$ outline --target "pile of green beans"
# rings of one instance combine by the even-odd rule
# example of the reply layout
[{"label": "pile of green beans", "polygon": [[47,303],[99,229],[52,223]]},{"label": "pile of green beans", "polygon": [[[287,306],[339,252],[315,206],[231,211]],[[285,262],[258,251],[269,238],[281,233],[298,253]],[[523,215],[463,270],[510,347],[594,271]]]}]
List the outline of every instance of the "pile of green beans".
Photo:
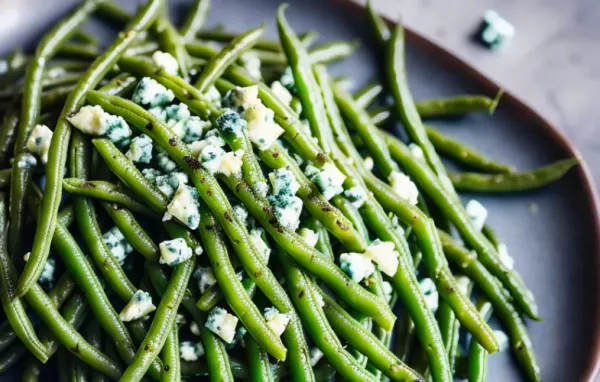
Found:
[{"label": "pile of green beans", "polygon": [[[241,33],[204,28],[211,6],[210,0],[196,0],[180,26],[174,25],[166,12],[167,0],[149,0],[132,15],[114,0],[85,0],[45,34],[32,54],[16,49],[3,59],[7,69],[0,76],[0,297],[3,312],[0,327],[0,373],[21,374],[24,381],[71,379],[82,381],[145,380],[175,381],[202,376],[214,381],[255,380],[323,381],[338,377],[349,381],[450,381],[458,375],[459,345],[468,331],[464,370],[470,381],[485,381],[487,359],[501,349],[487,319],[495,313],[528,380],[540,381],[540,372],[522,315],[539,320],[534,298],[515,269],[503,257],[505,248],[490,225],[477,230],[456,192],[507,193],[530,191],[556,182],[579,162],[569,158],[526,172],[492,159],[422,121],[496,110],[502,96],[464,95],[415,102],[407,85],[402,25],[391,30],[368,2],[368,14],[376,43],[382,47],[386,81],[371,83],[352,95],[328,73],[327,64],[352,56],[359,41],[332,41],[310,47],[319,35],[314,31],[296,34],[285,17],[287,4],[280,5],[276,17],[279,41],[264,39],[265,24]],[[135,102],[142,81],[157,81],[154,90],[172,92],[174,102],[207,125],[191,140],[177,121],[159,116],[161,106],[148,109]],[[113,128],[117,116],[128,124],[133,141],[124,145],[107,133],[100,136],[74,129],[71,119],[84,105],[108,113],[88,118],[89,127]],[[80,26],[95,15],[124,28],[112,44],[102,44]],[[240,158],[238,169],[213,171],[206,163],[205,152],[216,145]],[[286,222],[280,206],[281,190],[293,193],[300,206],[298,229]],[[197,208],[200,223],[193,227],[173,213],[186,187],[191,199],[183,208]],[[125,310],[135,306],[140,289],[152,298],[152,309],[124,323]],[[130,152],[138,138],[150,139],[152,159],[140,164]],[[264,148],[251,129],[281,129],[278,139]],[[167,240],[184,244],[190,255],[174,262],[168,258]],[[412,202],[394,182],[399,175],[407,177],[418,194]],[[387,125],[401,121],[411,141],[405,142],[386,132]],[[48,143],[31,136],[41,123],[53,131]],[[447,172],[441,156],[475,172]],[[226,310],[236,324],[214,324],[220,309]],[[282,187],[277,176],[289,173],[293,181]],[[394,251],[373,254],[376,245],[389,245]],[[237,132],[228,125],[232,114],[240,123]],[[255,90],[258,99],[236,99]],[[158,180],[169,176],[177,178],[176,185]],[[65,273],[54,283],[54,268]],[[247,60],[258,60],[260,73]]]}]

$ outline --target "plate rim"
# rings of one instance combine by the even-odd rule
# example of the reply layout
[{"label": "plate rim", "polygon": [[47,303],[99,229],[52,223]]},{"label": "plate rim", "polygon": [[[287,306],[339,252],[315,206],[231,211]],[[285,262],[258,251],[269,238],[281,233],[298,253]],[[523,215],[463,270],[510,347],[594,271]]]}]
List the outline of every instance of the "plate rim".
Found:
[{"label": "plate rim", "polygon": [[[537,123],[535,128],[547,134],[553,141],[557,143],[561,150],[573,157],[578,158],[580,162],[576,169],[577,176],[583,180],[583,192],[591,203],[592,209],[590,218],[593,222],[595,263],[596,283],[596,308],[594,313],[596,325],[594,331],[594,342],[592,346],[592,354],[583,375],[583,381],[593,382],[600,374],[600,216],[599,212],[600,200],[596,192],[597,188],[588,166],[577,148],[569,138],[560,130],[537,112],[526,102],[509,91],[503,88],[479,70],[451,51],[408,27],[404,26],[406,39],[425,49],[428,53],[432,53],[444,59],[445,64],[469,77],[492,94],[496,94],[501,88],[504,92],[502,99],[504,104],[510,104],[510,108],[517,111],[519,115],[523,115],[529,119],[535,120]],[[335,3],[339,3],[350,7],[357,12],[361,12],[367,17],[366,5],[358,4],[355,0],[330,0]],[[394,26],[397,22],[385,15],[381,14],[382,17],[389,26]]]}]

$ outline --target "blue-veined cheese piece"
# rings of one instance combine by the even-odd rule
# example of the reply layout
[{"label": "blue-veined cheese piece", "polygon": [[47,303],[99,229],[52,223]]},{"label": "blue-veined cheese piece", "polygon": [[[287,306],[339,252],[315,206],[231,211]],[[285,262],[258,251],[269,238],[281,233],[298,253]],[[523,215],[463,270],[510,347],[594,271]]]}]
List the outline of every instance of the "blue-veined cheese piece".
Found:
[{"label": "blue-veined cheese piece", "polygon": [[508,251],[506,244],[502,243],[501,242],[498,246],[497,250],[500,262],[508,269],[511,270],[514,268],[514,264],[515,262],[513,257],[511,257]]},{"label": "blue-veined cheese piece", "polygon": [[75,127],[79,130],[87,134],[101,136],[106,132],[107,127],[105,123],[105,112],[99,105],[91,106],[87,105],[80,108],[78,112],[72,115],[67,117],[67,120]]},{"label": "blue-veined cheese piece", "polygon": [[214,307],[209,313],[205,323],[205,326],[220,337],[227,343],[231,343],[233,340],[236,333],[236,327],[239,320],[236,316],[229,314],[225,309],[218,307]]},{"label": "blue-veined cheese piece", "polygon": [[170,198],[176,191],[180,184],[188,184],[188,176],[183,172],[170,172],[165,174],[161,171],[157,169],[151,168],[142,169],[142,173],[147,180],[152,184],[158,187],[160,191]]},{"label": "blue-veined cheese piece", "polygon": [[421,147],[418,145],[414,143],[409,143],[408,148],[410,152],[412,157],[420,161],[424,161],[425,160],[425,156],[423,151]]},{"label": "blue-veined cheese piece", "polygon": [[261,197],[266,197],[269,189],[267,182],[263,181],[258,181],[253,185],[253,189],[257,194],[263,196]]},{"label": "blue-veined cheese piece", "polygon": [[122,117],[104,113],[104,123],[106,127],[106,132],[102,135],[108,139],[121,149],[125,148],[130,144],[131,140],[132,132],[130,128],[126,122]]},{"label": "blue-veined cheese piece", "polygon": [[499,351],[503,351],[507,349],[509,345],[509,339],[508,337],[503,331],[499,330],[493,330],[494,335],[498,343],[499,347]]},{"label": "blue-veined cheese piece", "polygon": [[286,228],[294,231],[298,228],[300,221],[300,216],[302,211],[303,203],[301,199],[295,196],[291,196],[286,194],[281,194],[277,195],[272,195],[268,196],[268,201],[273,205],[276,218],[281,225]]},{"label": "blue-veined cheese piece", "polygon": [[172,102],[175,98],[173,92],[162,85],[150,77],[143,77],[138,83],[134,90],[132,98],[133,102],[150,107],[151,106],[163,106]]},{"label": "blue-veined cheese piece", "polygon": [[198,267],[194,272],[194,277],[196,278],[198,286],[200,293],[204,293],[207,289],[211,287],[217,283],[217,281],[214,275],[212,268],[208,267]]},{"label": "blue-veined cheese piece", "polygon": [[140,318],[145,316],[156,309],[152,302],[152,298],[149,293],[142,290],[137,290],[134,294],[131,299],[128,303],[123,309],[120,313],[120,319],[124,322],[132,321]]},{"label": "blue-veined cheese piece", "polygon": [[170,54],[165,52],[159,51],[155,51],[152,56],[152,59],[155,65],[163,70],[167,73],[177,75],[179,69],[179,65],[176,59]]},{"label": "blue-veined cheese piece", "polygon": [[360,209],[366,200],[367,196],[366,192],[364,188],[359,186],[356,186],[344,191],[344,196],[351,202],[353,206]]},{"label": "blue-veined cheese piece", "polygon": [[227,350],[230,350],[234,348],[239,344],[243,347],[245,347],[244,336],[247,332],[247,330],[244,326],[240,325],[236,332],[232,341],[225,346]]},{"label": "blue-veined cheese piece", "polygon": [[466,212],[471,220],[473,227],[479,231],[481,231],[484,225],[488,215],[488,211],[481,203],[476,200],[470,200],[466,206]]},{"label": "blue-veined cheese piece", "polygon": [[35,167],[37,165],[37,161],[35,157],[33,155],[29,154],[20,155],[17,165],[20,168],[27,168],[27,169]]},{"label": "blue-veined cheese piece", "polygon": [[439,306],[439,295],[434,282],[429,278],[424,278],[419,282],[420,288],[425,298],[425,301],[428,308],[435,312]]},{"label": "blue-veined cheese piece", "polygon": [[240,114],[233,110],[226,110],[223,114],[216,119],[216,123],[219,127],[223,133],[232,135],[238,138],[243,136],[243,131],[246,130],[248,125],[247,122]]},{"label": "blue-veined cheese piece", "polygon": [[417,187],[407,175],[396,171],[393,171],[388,178],[390,184],[395,193],[405,202],[411,205],[416,205],[418,202],[418,197],[419,193]]},{"label": "blue-veined cheese piece", "polygon": [[142,134],[134,138],[131,143],[129,149],[126,153],[126,156],[134,162],[143,163],[149,164],[152,158],[152,151],[153,145],[152,140],[147,134]]},{"label": "blue-veined cheese piece", "polygon": [[220,135],[220,133],[216,130],[218,129],[208,130],[203,140],[192,142],[188,144],[188,148],[192,156],[198,157],[201,153],[207,146],[224,147],[226,144],[224,140]]},{"label": "blue-veined cheese piece", "polygon": [[162,220],[169,220],[171,216],[174,217],[183,224],[193,230],[197,229],[199,225],[200,219],[198,204],[198,197],[196,189],[186,185],[180,184],[173,198],[167,207],[167,212]]},{"label": "blue-veined cheese piece", "polygon": [[210,145],[203,148],[200,154],[199,160],[202,165],[209,173],[214,174],[218,171],[220,166],[222,157],[225,155],[225,151],[221,147]]},{"label": "blue-veined cheese piece", "polygon": [[42,272],[38,281],[42,284],[46,285],[50,287],[53,285],[54,281],[54,276],[56,268],[56,260],[50,257],[46,259]]},{"label": "blue-veined cheese piece", "polygon": [[501,16],[495,10],[487,10],[484,14],[479,33],[479,37],[482,43],[491,49],[496,49],[501,50],[507,47],[515,35],[515,30],[514,26]]},{"label": "blue-veined cheese piece", "polygon": [[282,73],[280,78],[279,81],[285,88],[293,94],[297,93],[296,92],[295,85],[295,79],[292,72],[291,67],[287,66]]},{"label": "blue-veined cheese piece", "polygon": [[29,151],[37,155],[40,159],[42,163],[46,164],[48,160],[48,154],[53,133],[46,125],[42,124],[37,124],[31,132],[30,136],[27,142],[26,146]]},{"label": "blue-veined cheese piece", "polygon": [[182,263],[192,257],[193,251],[187,244],[184,239],[180,238],[176,238],[176,239],[164,241],[159,244],[160,251],[161,255],[159,262],[162,264],[166,264],[172,267]]},{"label": "blue-veined cheese piece", "polygon": [[228,152],[222,156],[218,170],[218,172],[224,174],[225,176],[240,175],[243,163],[243,160],[242,160],[244,152],[243,150],[238,150],[236,151]]},{"label": "blue-veined cheese piece", "polygon": [[325,163],[321,170],[309,163],[304,170],[306,177],[313,182],[317,187],[325,198],[328,200],[341,193],[344,191],[342,186],[345,179],[345,175],[339,171],[335,165],[331,163]]},{"label": "blue-veined cheese piece", "polygon": [[308,228],[304,227],[298,231],[298,233],[305,241],[310,247],[315,247],[318,241],[319,237],[318,233]]},{"label": "blue-veined cheese piece", "polygon": [[179,343],[179,351],[181,359],[188,362],[192,362],[196,361],[206,353],[203,346],[201,342],[195,343],[188,341],[183,341]]},{"label": "blue-veined cheese piece", "polygon": [[253,107],[257,104],[261,102],[258,97],[258,86],[254,85],[253,86],[243,87],[237,87],[227,92],[223,100],[223,107],[232,109],[242,114],[247,110]]},{"label": "blue-veined cheese piece", "polygon": [[289,314],[280,313],[278,309],[274,307],[268,307],[264,309],[264,315],[267,325],[273,332],[279,336],[281,336],[285,330],[290,320]]},{"label": "blue-veined cheese piece", "polygon": [[271,250],[264,238],[264,229],[260,227],[256,227],[249,230],[250,240],[261,257],[265,262],[268,262],[270,255]]},{"label": "blue-veined cheese piece", "polygon": [[158,120],[164,123],[168,122],[167,121],[167,113],[165,109],[161,106],[156,106],[148,108],[148,112],[155,116]]},{"label": "blue-veined cheese piece", "polygon": [[280,81],[274,81],[271,85],[271,89],[274,95],[283,103],[288,106],[289,106],[293,98],[293,97],[289,90],[284,86],[282,84]]},{"label": "blue-veined cheese piece", "polygon": [[249,214],[247,210],[243,205],[239,204],[232,206],[232,208],[233,212],[237,219],[241,222],[247,227],[248,227],[248,222]]},{"label": "blue-veined cheese piece", "polygon": [[389,303],[391,301],[392,297],[393,289],[391,283],[390,283],[387,281],[383,281],[382,286],[383,292],[387,302]]},{"label": "blue-veined cheese piece", "polygon": [[300,187],[300,185],[292,171],[285,167],[283,167],[272,171],[274,172],[269,173],[269,179],[271,183],[273,191],[273,194],[278,195],[295,195]]},{"label": "blue-veined cheese piece", "polygon": [[244,68],[253,79],[258,80],[262,79],[261,70],[261,62],[257,54],[251,51],[247,51],[241,55],[240,60]]},{"label": "blue-veined cheese piece", "polygon": [[165,110],[167,118],[167,124],[169,127],[175,124],[176,122],[186,120],[192,116],[187,105],[183,103],[173,104],[166,107]]},{"label": "blue-veined cheese piece", "polygon": [[369,258],[361,254],[357,253],[342,253],[340,256],[340,269],[348,275],[354,282],[359,282],[371,275],[375,271],[375,267]]},{"label": "blue-veined cheese piece", "polygon": [[318,347],[314,347],[309,350],[310,359],[310,363],[313,367],[323,358],[324,354]]},{"label": "blue-veined cheese piece", "polygon": [[217,88],[215,86],[211,86],[204,94],[204,98],[208,101],[220,108],[221,106],[221,95]]},{"label": "blue-veined cheese piece", "polygon": [[383,242],[378,239],[371,243],[367,248],[363,255],[370,259],[378,265],[379,269],[390,277],[394,276],[397,270],[399,262],[399,254],[395,249],[394,243],[389,241]]},{"label": "blue-veined cheese piece", "polygon": [[133,251],[133,247],[131,245],[127,240],[119,229],[115,226],[106,232],[103,236],[103,240],[106,246],[117,261],[122,266],[129,254]]},{"label": "blue-veined cheese piece", "polygon": [[177,165],[176,162],[171,159],[167,153],[163,151],[155,155],[155,161],[158,168],[164,172],[167,173],[175,171],[177,169]]}]

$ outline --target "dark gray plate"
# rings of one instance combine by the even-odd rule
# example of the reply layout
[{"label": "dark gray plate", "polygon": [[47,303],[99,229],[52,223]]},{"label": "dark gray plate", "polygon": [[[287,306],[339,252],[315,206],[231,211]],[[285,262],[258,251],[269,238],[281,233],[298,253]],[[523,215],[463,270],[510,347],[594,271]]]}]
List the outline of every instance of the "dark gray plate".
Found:
[{"label": "dark gray plate", "polygon": [[[507,196],[477,196],[489,209],[489,222],[494,226],[516,260],[516,267],[536,295],[544,322],[528,325],[545,381],[569,381],[592,380],[598,367],[599,349],[599,271],[600,253],[598,239],[599,230],[596,203],[590,177],[581,166],[558,183],[539,192]],[[576,152],[559,132],[517,99],[507,93],[494,116],[476,115],[464,119],[435,123],[447,132],[471,144],[492,157],[509,162],[521,169],[528,169],[557,159],[574,156]],[[293,0],[287,14],[292,26],[298,31],[314,29],[320,32],[320,41],[362,38],[362,48],[350,59],[332,67],[334,73],[349,76],[357,88],[378,76],[378,53],[370,36],[364,10],[348,1]],[[473,93],[496,94],[497,87],[483,76],[444,50],[410,32],[407,56],[410,82],[415,98]],[[74,4],[75,0],[21,0],[18,5],[10,5],[22,11],[22,18],[9,36],[0,36],[0,51],[5,52],[17,45],[32,43],[43,30]],[[208,24],[225,23],[230,30],[242,31],[266,20],[270,37],[276,38],[274,16],[279,0],[214,0]],[[514,381],[522,378],[509,352],[490,356],[488,377],[492,381]],[[173,6],[174,15],[179,16],[191,1],[176,1]],[[102,36],[108,38],[115,35],[103,29]],[[95,31],[101,31],[95,21],[90,27]],[[127,5],[132,9],[138,2],[130,1]]]}]

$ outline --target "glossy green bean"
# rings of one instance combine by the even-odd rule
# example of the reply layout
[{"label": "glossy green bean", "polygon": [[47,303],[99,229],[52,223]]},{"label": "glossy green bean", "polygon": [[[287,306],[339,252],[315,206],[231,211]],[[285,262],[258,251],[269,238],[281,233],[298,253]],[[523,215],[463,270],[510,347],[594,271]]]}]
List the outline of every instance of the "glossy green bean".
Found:
[{"label": "glossy green bean", "polygon": [[8,108],[3,117],[0,127],[0,167],[6,167],[10,158],[13,154],[13,149],[16,138],[17,127],[19,123],[19,119],[20,111],[16,104],[11,104]]},{"label": "glossy green bean", "polygon": [[481,95],[463,95],[446,98],[436,98],[424,100],[416,103],[417,111],[422,119],[427,119],[454,116],[459,116],[471,113],[480,112],[487,112],[493,114],[504,91],[500,90],[494,98]]},{"label": "glossy green bean", "polygon": [[486,297],[493,305],[494,309],[503,325],[506,329],[515,355],[530,380],[537,381],[541,379],[540,372],[533,349],[533,347],[525,326],[520,316],[513,305],[511,298],[502,287],[495,279],[491,272],[483,265],[481,261],[468,250],[455,241],[447,233],[439,232],[445,253],[449,260],[458,265],[461,269],[482,291]]},{"label": "glossy green bean", "polygon": [[522,172],[502,174],[459,173],[451,174],[450,178],[457,191],[469,192],[504,193],[529,191],[544,187],[562,178],[568,171],[579,163],[579,159],[575,158],[569,158],[552,163],[527,172]]},{"label": "glossy green bean", "polygon": [[6,64],[7,71],[2,75],[0,75],[0,87],[4,88],[5,87],[12,84],[26,71],[27,63],[27,58],[22,49],[20,48],[15,48],[0,60],[1,63]]},{"label": "glossy green bean", "polygon": [[412,157],[409,150],[402,142],[386,133],[386,140],[394,157],[423,191],[432,198],[448,218],[456,227],[464,239],[477,253],[479,259],[502,283],[511,294],[520,308],[532,318],[537,318],[537,307],[532,293],[528,290],[520,276],[513,270],[509,269],[501,262],[495,249],[487,240],[483,234],[473,228],[471,221],[465,210],[455,196],[449,194],[448,190],[444,188],[431,169]]},{"label": "glossy green bean", "polygon": [[177,325],[174,325],[169,334],[162,350],[161,355],[163,362],[163,368],[161,372],[161,382],[177,382],[181,381],[180,359],[179,348],[179,342],[178,329]]},{"label": "glossy green bean", "polygon": [[360,108],[367,109],[376,99],[379,96],[383,93],[384,89],[383,85],[376,81],[370,83],[366,85],[354,94],[353,96],[355,104]]},{"label": "glossy green bean", "polygon": [[369,22],[371,25],[371,27],[374,31],[375,36],[379,43],[383,45],[385,43],[389,40],[391,34],[388,26],[386,21],[382,18],[374,8],[372,0],[367,0],[367,9]]},{"label": "glossy green bean", "polygon": [[[198,32],[198,38],[204,40],[222,42],[228,42],[239,36],[239,34],[215,30],[207,30]],[[255,43],[255,48],[265,51],[272,52],[281,52],[281,46],[277,41],[273,41],[260,39]],[[311,31],[310,32],[302,33],[298,36],[306,48],[313,43],[318,36],[318,33]]]},{"label": "glossy green bean", "polygon": [[[469,345],[468,356],[468,382],[484,382],[486,379],[487,360],[488,352],[475,341],[471,341]],[[491,303],[481,298],[477,300],[476,305],[481,315],[488,318],[492,312],[492,307]]]},{"label": "glossy green bean", "polygon": [[123,234],[123,235],[136,251],[150,261],[157,262],[159,258],[159,248],[145,230],[141,226],[130,210],[122,207],[118,204],[114,203],[101,202],[102,206],[117,227]]},{"label": "glossy green bean", "polygon": [[28,193],[28,188],[33,176],[36,167],[28,164],[37,160],[30,153],[24,152],[20,152],[14,159],[11,177],[10,198],[10,224],[8,228],[8,252],[13,261],[20,261],[16,259],[21,253],[21,247],[23,243],[23,234],[25,227],[27,215],[25,212],[25,199]]},{"label": "glossy green bean", "polygon": [[11,346],[8,350],[0,355],[0,372],[5,372],[18,362],[27,352],[27,348],[20,343],[16,343]]},{"label": "glossy green bean", "polygon": [[323,309],[324,313],[333,329],[337,334],[341,336],[351,345],[368,358],[370,362],[392,380],[405,381],[418,381],[422,378],[400,360],[386,347],[380,342],[378,338],[352,318],[353,317],[334,301],[335,300],[321,291],[320,293],[326,303]]},{"label": "glossy green bean", "polygon": [[13,295],[16,281],[14,272],[11,272],[12,264],[6,248],[6,239],[7,211],[6,194],[0,192],[0,288],[0,296],[6,317],[17,336],[25,346],[36,358],[45,363],[48,359],[45,347],[38,338],[35,332],[33,325],[29,319],[23,303],[20,299],[10,297]]},{"label": "glossy green bean", "polygon": [[87,60],[91,61],[100,55],[100,53],[97,46],[93,45],[79,43],[73,42],[63,44],[58,50],[57,53],[58,56],[72,58],[70,59]]},{"label": "glossy green bean", "polygon": [[209,0],[196,0],[194,6],[188,11],[184,20],[180,28],[179,32],[184,41],[189,41],[194,39],[198,34],[198,33],[203,26],[205,22],[209,12],[211,1]]},{"label": "glossy green bean", "polygon": [[285,360],[287,351],[280,339],[267,325],[260,311],[252,301],[242,284],[238,279],[235,271],[229,260],[229,255],[221,228],[206,207],[201,207],[201,215],[199,231],[212,267],[214,275],[225,300],[250,334],[257,341],[258,345],[278,360]]},{"label": "glossy green bean", "polygon": [[[359,45],[359,41],[346,42],[348,41],[335,41],[323,44],[322,44],[307,50],[309,62],[315,65],[332,63],[347,58],[352,55]],[[284,66],[288,64],[287,57],[280,52],[265,51],[256,49],[251,52],[260,60],[262,65],[269,66]],[[302,46],[305,46],[299,36],[298,36]]]},{"label": "glossy green bean", "polygon": [[[102,339],[101,328],[99,324],[96,320],[90,320],[87,324],[84,329],[84,334],[87,341],[93,346],[98,349],[102,349],[102,345],[103,343]],[[105,382],[107,378],[100,373],[96,371],[91,371],[91,382]]]},{"label": "glossy green bean", "polygon": [[[488,225],[484,225],[482,229],[482,233],[494,247],[498,250],[501,243],[497,235],[492,228]],[[444,230],[448,233],[450,231]]]},{"label": "glossy green bean", "polygon": [[[232,370],[230,366],[229,358],[223,341],[217,338],[215,334],[205,327],[206,315],[195,307],[194,298],[189,288],[185,292],[181,304],[191,315],[199,327],[201,338],[205,348],[206,362],[211,380],[215,382],[220,381],[228,382],[233,381]],[[149,266],[147,271],[151,281],[158,294],[162,296],[165,292],[168,286],[169,280],[165,272],[158,266]],[[186,366],[187,362],[182,362],[180,366],[182,374],[186,376]]]},{"label": "glossy green bean", "polygon": [[[168,335],[170,331],[164,329],[174,327],[177,310],[183,298],[190,278],[196,263],[196,259],[194,255],[193,257],[176,267],[172,275],[168,285],[157,308],[150,328],[146,337],[140,345],[133,359],[123,374],[122,379],[129,381],[140,381],[149,369],[163,347]],[[158,266],[154,264],[147,263],[147,267]]]},{"label": "glossy green bean", "polygon": [[151,210],[143,204],[137,201],[132,194],[118,185],[113,183],[102,181],[87,181],[75,178],[65,178],[63,181],[63,186],[66,191],[73,194],[98,199],[103,201],[116,203],[136,212],[149,216],[156,216]]},{"label": "glossy green bean", "polygon": [[131,20],[131,16],[128,11],[124,8],[117,2],[113,0],[104,0],[99,6],[97,12],[99,16],[104,17],[112,21],[123,24],[127,23]]},{"label": "glossy green bean", "polygon": [[329,234],[327,230],[322,223],[313,217],[310,217],[303,222],[303,224],[305,227],[310,229],[317,233],[318,239],[315,249],[320,253],[325,256],[331,259],[334,259],[334,254],[330,239]]},{"label": "glossy green bean", "polygon": [[198,79],[194,85],[200,93],[205,93],[223,73],[226,69],[240,57],[242,53],[251,48],[264,32],[265,26],[260,27],[252,29],[234,39],[229,43],[215,56],[206,64],[202,70]]},{"label": "glossy green bean", "polygon": [[37,280],[42,271],[49,252],[51,238],[56,227],[56,218],[62,194],[62,188],[63,172],[66,162],[71,132],[71,127],[66,118],[78,110],[85,100],[85,96],[88,90],[93,89],[112,68],[139,34],[150,26],[154,21],[163,2],[162,0],[150,0],[129,23],[126,28],[108,48],[105,52],[98,56],[80,80],[76,88],[70,95],[64,105],[54,131],[49,152],[49,158],[46,167],[47,184],[42,201],[42,212],[37,226],[30,258],[25,267],[19,279],[16,292],[17,296],[23,296],[27,291]]},{"label": "glossy green bean", "polygon": [[[181,362],[182,376],[187,377],[195,377],[206,376],[207,374],[212,377],[209,369],[204,362]],[[233,382],[233,378],[244,380],[248,380],[249,376],[247,367],[245,363],[232,357],[231,357],[229,361],[231,364],[231,379]]]},{"label": "glossy green bean", "polygon": [[10,180],[12,172],[12,169],[8,169],[0,170],[0,190],[4,189],[5,188],[9,185],[10,185]]},{"label": "glossy green bean", "polygon": [[331,140],[323,134],[331,130],[326,127],[329,123],[325,112],[324,101],[312,68],[312,64],[307,52],[292,29],[289,25],[285,17],[284,12],[287,6],[286,4],[282,4],[278,9],[277,18],[277,24],[280,38],[283,50],[287,58],[288,64],[292,71],[296,90],[298,97],[301,101],[303,113],[311,126],[311,130],[326,154],[331,153],[331,148],[327,145]]},{"label": "glossy green bean", "polygon": [[91,45],[98,45],[98,40],[96,36],[89,32],[85,30],[80,28],[75,31],[72,37],[73,41]]},{"label": "glossy green bean", "polygon": [[328,361],[333,365],[343,378],[350,381],[375,381],[373,377],[357,363],[356,359],[346,351],[328,322],[318,299],[318,293],[309,278],[296,266],[288,255],[277,249],[278,257],[283,266],[288,287],[296,309],[304,324],[305,329],[313,341],[324,354]]},{"label": "glossy green bean", "polygon": [[168,53],[176,59],[179,67],[179,72],[184,79],[189,78],[189,63],[190,59],[184,45],[184,41],[182,37],[166,15],[160,15],[157,19],[153,27],[156,36],[160,47],[164,52]]},{"label": "glossy green bean", "polygon": [[268,354],[264,349],[260,347],[257,341],[251,335],[246,335],[245,339],[246,349],[245,347],[248,363],[248,371],[250,380],[262,382],[272,382],[274,381],[269,360]]}]

